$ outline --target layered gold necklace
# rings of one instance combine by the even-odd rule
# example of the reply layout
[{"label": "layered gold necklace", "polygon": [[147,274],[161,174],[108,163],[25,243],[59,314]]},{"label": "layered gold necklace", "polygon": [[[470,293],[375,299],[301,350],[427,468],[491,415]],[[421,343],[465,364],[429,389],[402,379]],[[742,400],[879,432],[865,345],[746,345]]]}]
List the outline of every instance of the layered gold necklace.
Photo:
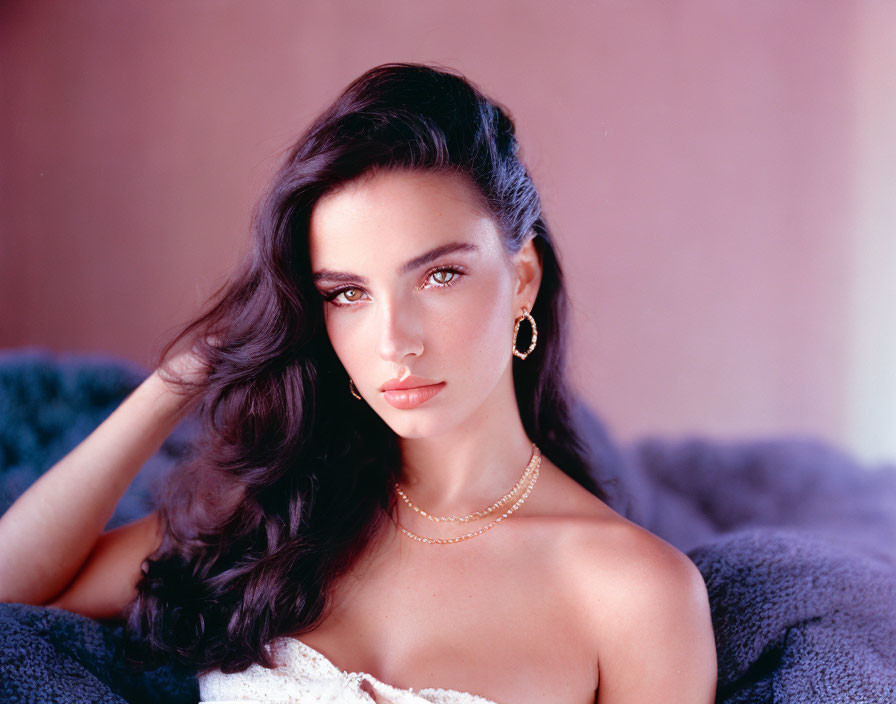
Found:
[{"label": "layered gold necklace", "polygon": [[444,538],[425,537],[413,533],[402,526],[395,517],[396,524],[403,533],[420,542],[439,544],[454,543],[480,535],[508,517],[519,508],[530,494],[537,480],[541,462],[541,450],[533,443],[533,450],[531,458],[522,475],[512,489],[486,509],[474,512],[465,516],[434,516],[413,503],[396,482],[393,488],[409,507],[419,514],[434,522],[466,522],[485,517],[497,511],[511,500],[523,486],[527,485],[523,494],[510,508],[487,525],[463,535],[454,537]]}]

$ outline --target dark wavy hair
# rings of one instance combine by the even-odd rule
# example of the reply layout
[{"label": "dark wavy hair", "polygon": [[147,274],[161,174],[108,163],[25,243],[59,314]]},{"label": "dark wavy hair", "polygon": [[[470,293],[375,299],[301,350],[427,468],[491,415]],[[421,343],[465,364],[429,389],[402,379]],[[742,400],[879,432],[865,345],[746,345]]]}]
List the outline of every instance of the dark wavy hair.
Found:
[{"label": "dark wavy hair", "polygon": [[[378,65],[354,80],[291,147],[252,215],[253,245],[226,283],[157,355],[161,366],[178,344],[194,344],[209,373],[201,384],[178,379],[176,388],[196,399],[200,429],[189,454],[156,494],[164,535],[160,547],[143,564],[135,598],[125,609],[126,632],[133,637],[127,659],[138,666],[174,662],[201,670],[241,671],[253,663],[274,667],[264,645],[273,638],[310,631],[328,613],[333,582],[348,571],[396,506],[391,486],[400,477],[401,459],[397,436],[366,403],[358,403],[348,391],[348,377],[331,346],[324,326],[322,300],[311,280],[308,247],[309,216],[317,200],[342,184],[373,172],[407,168],[467,178],[498,227],[507,255],[515,254],[532,235],[544,271],[532,314],[539,327],[538,344],[525,361],[514,357],[513,376],[519,410],[526,434],[554,464],[603,501],[608,497],[589,471],[588,451],[571,418],[574,397],[565,380],[568,306],[562,271],[536,188],[520,157],[512,116],[463,76],[442,67],[402,62]],[[529,347],[528,326],[522,326],[517,348]]]}]

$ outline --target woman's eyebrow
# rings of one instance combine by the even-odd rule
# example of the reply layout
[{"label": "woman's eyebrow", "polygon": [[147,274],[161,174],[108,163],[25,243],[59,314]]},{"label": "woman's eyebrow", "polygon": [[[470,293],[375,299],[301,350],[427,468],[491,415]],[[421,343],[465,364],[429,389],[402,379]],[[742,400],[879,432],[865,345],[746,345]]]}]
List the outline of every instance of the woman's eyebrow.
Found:
[{"label": "woman's eyebrow", "polygon": [[[457,251],[478,252],[478,246],[470,242],[452,242],[432,249],[410,260],[399,268],[398,274],[402,275],[421,267],[446,254]],[[336,282],[357,281],[363,283],[368,283],[368,278],[348,272],[340,272],[323,269],[312,274],[312,281],[317,282],[325,280]]]}]

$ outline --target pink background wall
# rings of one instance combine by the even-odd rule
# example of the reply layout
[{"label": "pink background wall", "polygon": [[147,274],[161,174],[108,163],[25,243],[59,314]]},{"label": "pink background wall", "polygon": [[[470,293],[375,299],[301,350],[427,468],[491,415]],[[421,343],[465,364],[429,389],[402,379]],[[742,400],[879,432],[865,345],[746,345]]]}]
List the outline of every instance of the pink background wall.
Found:
[{"label": "pink background wall", "polygon": [[891,127],[896,121],[896,3],[764,1],[734,4],[704,0],[553,5],[543,2],[230,2],[8,1],[0,9],[3,102],[0,264],[0,347],[39,345],[62,351],[106,351],[147,365],[150,352],[221,283],[247,243],[249,213],[280,153],[349,80],[375,64],[396,60],[439,62],[457,68],[510,108],[566,264],[575,316],[573,380],[619,437],[696,432],[725,438],[796,432],[820,436],[871,459],[896,457],[896,233],[896,138]]}]

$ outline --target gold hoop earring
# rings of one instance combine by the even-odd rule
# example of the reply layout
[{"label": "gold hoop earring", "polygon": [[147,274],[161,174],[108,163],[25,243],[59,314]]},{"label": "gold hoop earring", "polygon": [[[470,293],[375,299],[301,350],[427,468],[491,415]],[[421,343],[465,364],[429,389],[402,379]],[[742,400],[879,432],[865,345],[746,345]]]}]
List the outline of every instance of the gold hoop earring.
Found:
[{"label": "gold hoop earring", "polygon": [[[516,318],[513,335],[512,348],[512,354],[520,358],[524,359],[533,351],[536,345],[537,337],[537,327],[534,318],[529,314],[528,310],[524,307],[522,315]],[[528,349],[524,352],[520,352],[516,347],[516,342],[520,324],[523,319],[528,319],[532,328],[531,341]]]},{"label": "gold hoop earring", "polygon": [[351,378],[349,378],[349,387],[350,391],[354,397],[360,400],[363,398],[356,392],[356,391]]}]

